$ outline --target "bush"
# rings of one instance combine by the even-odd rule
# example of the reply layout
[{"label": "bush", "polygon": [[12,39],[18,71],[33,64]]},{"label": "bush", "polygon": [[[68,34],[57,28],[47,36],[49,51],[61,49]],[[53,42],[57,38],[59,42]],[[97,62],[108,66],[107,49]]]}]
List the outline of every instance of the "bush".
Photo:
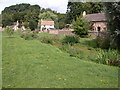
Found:
[{"label": "bush", "polygon": [[37,39],[38,38],[37,34],[33,33],[23,33],[22,35],[21,33],[21,38],[24,38],[26,40],[30,40]]},{"label": "bush", "polygon": [[106,64],[115,66],[119,66],[120,62],[120,54],[117,54],[119,53],[115,50],[111,50],[109,49],[108,51],[104,50],[100,50],[100,52],[97,56],[96,61],[98,63]]},{"label": "bush", "polygon": [[79,43],[79,37],[77,36],[67,36],[63,39],[62,43],[65,44],[70,44],[71,46],[75,44],[75,43]]},{"label": "bush", "polygon": [[39,40],[43,43],[49,44],[53,44],[52,38],[47,36],[45,37],[41,37]]},{"label": "bush", "polygon": [[91,47],[89,48],[97,48],[98,47],[96,41],[96,39],[92,39],[94,40],[89,40],[85,41],[85,44],[89,46]]},{"label": "bush", "polygon": [[7,26],[5,30],[9,37],[11,37],[14,33],[14,31],[11,26]]},{"label": "bush", "polygon": [[46,37],[41,37],[39,40],[43,43],[49,44],[53,44],[60,41],[60,40],[58,36],[44,36]]},{"label": "bush", "polygon": [[110,47],[111,39],[108,33],[106,32],[101,32],[99,36],[98,34],[98,37],[96,39],[96,43],[98,48],[107,49],[111,48]]}]

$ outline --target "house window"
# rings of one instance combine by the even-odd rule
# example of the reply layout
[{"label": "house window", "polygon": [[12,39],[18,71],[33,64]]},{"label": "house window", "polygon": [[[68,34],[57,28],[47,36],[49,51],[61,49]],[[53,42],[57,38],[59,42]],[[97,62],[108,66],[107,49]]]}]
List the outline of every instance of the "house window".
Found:
[{"label": "house window", "polygon": [[100,25],[99,27],[98,25],[97,30],[100,31],[101,29]]}]

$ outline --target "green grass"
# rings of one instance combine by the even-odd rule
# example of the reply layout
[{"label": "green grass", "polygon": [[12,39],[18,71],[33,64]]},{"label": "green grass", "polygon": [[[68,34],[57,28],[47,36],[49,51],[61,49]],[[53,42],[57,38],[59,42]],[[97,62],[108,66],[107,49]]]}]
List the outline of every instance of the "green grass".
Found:
[{"label": "green grass", "polygon": [[25,40],[19,37],[7,38],[9,37],[5,35],[3,32],[3,55],[2,59],[3,67],[2,75],[3,83],[3,87],[8,88],[114,88],[118,87],[118,68],[116,67],[93,63],[93,62],[82,60],[74,57],[70,57],[69,54],[63,52],[54,46],[48,44],[44,44],[36,40]]}]

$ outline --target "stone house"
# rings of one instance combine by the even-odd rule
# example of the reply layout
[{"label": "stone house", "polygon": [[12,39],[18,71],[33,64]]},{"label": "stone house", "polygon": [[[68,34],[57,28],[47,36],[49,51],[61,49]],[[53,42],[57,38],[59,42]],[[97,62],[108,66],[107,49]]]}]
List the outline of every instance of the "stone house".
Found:
[{"label": "stone house", "polygon": [[41,20],[41,29],[42,31],[44,27],[45,30],[54,29],[54,21]]},{"label": "stone house", "polygon": [[105,31],[107,28],[107,24],[106,20],[107,22],[105,14],[103,13],[87,14],[85,13],[87,12],[83,12],[83,17],[88,21],[91,23],[91,27],[92,31],[96,32],[101,31]]}]

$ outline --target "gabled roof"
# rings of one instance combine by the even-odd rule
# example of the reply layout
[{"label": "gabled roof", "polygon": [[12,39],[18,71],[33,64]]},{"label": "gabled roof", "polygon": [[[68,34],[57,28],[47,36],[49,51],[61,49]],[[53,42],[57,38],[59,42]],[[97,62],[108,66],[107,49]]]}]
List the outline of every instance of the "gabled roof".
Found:
[{"label": "gabled roof", "polygon": [[54,25],[54,21],[47,21],[41,20],[41,25]]},{"label": "gabled roof", "polygon": [[106,21],[106,17],[104,13],[98,13],[94,14],[88,14],[84,16],[85,19],[89,21]]}]

